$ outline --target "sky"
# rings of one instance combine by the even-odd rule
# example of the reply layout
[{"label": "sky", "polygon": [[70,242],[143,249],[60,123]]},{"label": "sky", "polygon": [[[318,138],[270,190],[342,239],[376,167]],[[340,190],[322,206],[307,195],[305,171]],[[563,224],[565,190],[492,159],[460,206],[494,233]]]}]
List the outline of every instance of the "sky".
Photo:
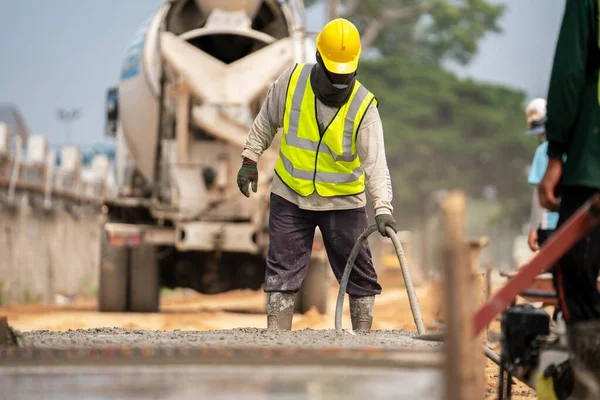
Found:
[{"label": "sky", "polygon": [[[18,107],[33,133],[46,136],[51,144],[59,145],[65,141],[65,129],[57,117],[57,109],[64,107],[81,108],[81,115],[73,124],[72,142],[84,146],[103,141],[104,127],[104,101],[107,88],[117,83],[125,51],[137,27],[160,6],[162,0],[104,0],[100,1],[72,0],[0,0],[0,103],[13,103]],[[500,35],[491,35],[480,43],[481,51],[467,68],[449,65],[457,74],[479,80],[507,85],[525,90],[530,97],[545,96],[557,36],[564,7],[565,0],[493,0],[508,5],[508,10],[501,22],[505,32]],[[316,5],[307,15],[308,30],[318,31],[325,23],[325,7]]]}]

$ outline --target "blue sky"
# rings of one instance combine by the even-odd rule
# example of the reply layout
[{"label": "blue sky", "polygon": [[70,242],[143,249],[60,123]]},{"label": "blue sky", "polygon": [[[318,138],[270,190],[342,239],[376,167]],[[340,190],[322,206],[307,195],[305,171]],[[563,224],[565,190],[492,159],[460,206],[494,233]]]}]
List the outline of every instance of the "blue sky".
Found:
[{"label": "blue sky", "polygon": [[[84,146],[103,140],[104,120],[104,98],[106,89],[116,83],[125,50],[138,25],[159,7],[161,0],[107,0],[97,1],[75,0],[0,0],[0,103],[7,102],[16,104],[34,133],[46,135],[51,143],[60,144],[64,139],[64,129],[55,116],[58,107],[81,107],[82,115],[73,125],[72,141]],[[525,89],[532,96],[545,96],[554,48],[565,0],[496,0],[510,6],[502,22],[505,30],[504,34],[491,36],[482,41],[480,55],[466,68],[451,67],[461,75]],[[324,7],[316,6],[307,17],[310,30],[319,30],[324,23]]]}]

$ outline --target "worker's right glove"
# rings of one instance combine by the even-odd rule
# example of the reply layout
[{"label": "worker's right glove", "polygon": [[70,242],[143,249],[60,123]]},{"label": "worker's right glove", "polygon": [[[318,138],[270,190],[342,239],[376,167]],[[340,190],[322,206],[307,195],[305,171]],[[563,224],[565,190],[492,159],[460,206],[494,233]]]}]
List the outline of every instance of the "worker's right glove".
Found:
[{"label": "worker's right glove", "polygon": [[386,238],[388,235],[386,231],[386,227],[390,227],[396,234],[398,231],[395,220],[393,216],[389,214],[383,214],[375,217],[376,222],[379,233]]},{"label": "worker's right glove", "polygon": [[242,165],[238,173],[237,178],[237,182],[239,189],[246,197],[250,197],[249,189],[249,185],[251,182],[253,192],[257,193],[258,175],[258,171],[256,162],[246,157],[244,157]]}]

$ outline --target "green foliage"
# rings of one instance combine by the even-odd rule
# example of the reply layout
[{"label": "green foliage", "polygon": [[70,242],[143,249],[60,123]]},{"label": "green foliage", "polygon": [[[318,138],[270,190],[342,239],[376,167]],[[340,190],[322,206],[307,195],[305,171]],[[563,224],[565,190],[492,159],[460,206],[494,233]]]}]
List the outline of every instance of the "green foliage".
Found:
[{"label": "green foliage", "polygon": [[437,67],[418,64],[395,58],[382,58],[362,62],[359,71],[359,78],[379,99],[379,109],[384,125],[387,155],[395,193],[394,204],[401,219],[411,215],[417,218],[423,215],[427,198],[433,190],[463,188],[469,195],[481,198],[485,185],[495,185],[503,210],[503,216],[521,222],[526,216],[531,190],[526,182],[525,169],[530,162],[537,142],[524,135],[525,125],[523,111],[524,93],[506,87],[477,83],[470,80],[460,80],[454,75]]},{"label": "green foliage", "polygon": [[83,277],[79,285],[80,289],[78,294],[85,298],[96,298],[98,294],[98,286],[95,280],[88,277]]},{"label": "green foliage", "polygon": [[23,289],[22,294],[22,302],[28,304],[35,303],[39,303],[42,301],[43,297],[41,294],[32,292],[28,289]]},{"label": "green foliage", "polygon": [[4,305],[7,300],[7,291],[6,289],[8,285],[7,285],[5,281],[1,280],[0,281],[0,306]]},{"label": "green foliage", "polygon": [[502,29],[498,23],[505,11],[505,5],[493,4],[486,0],[469,0],[455,1],[446,0],[437,2],[431,11],[431,22],[421,35],[417,36],[417,42],[425,48],[425,57],[434,63],[438,63],[446,59],[450,59],[466,65],[478,51],[478,43],[488,32],[501,33]]},{"label": "green foliage", "polygon": [[[418,62],[424,62],[438,65],[447,60],[452,60],[466,65],[478,51],[480,41],[489,32],[498,33],[502,31],[498,21],[505,12],[505,5],[495,4],[488,0],[347,0],[341,2],[345,11],[341,16],[348,18],[357,25],[367,45],[378,49],[383,55],[399,57]],[[318,2],[314,0],[304,2],[309,6]]]}]

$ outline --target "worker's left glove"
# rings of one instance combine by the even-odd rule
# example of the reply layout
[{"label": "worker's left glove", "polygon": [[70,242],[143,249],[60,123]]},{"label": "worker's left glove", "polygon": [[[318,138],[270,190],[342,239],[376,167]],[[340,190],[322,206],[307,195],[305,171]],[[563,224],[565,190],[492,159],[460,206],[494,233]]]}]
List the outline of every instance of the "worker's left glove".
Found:
[{"label": "worker's left glove", "polygon": [[246,197],[250,197],[249,188],[249,184],[252,184],[252,188],[253,192],[257,193],[258,175],[258,171],[256,162],[246,157],[244,157],[242,165],[238,173],[237,182],[239,189]]},{"label": "worker's left glove", "polygon": [[379,233],[386,238],[388,235],[386,231],[386,227],[390,227],[396,234],[398,231],[395,220],[393,216],[389,214],[383,214],[375,217],[376,222]]}]

